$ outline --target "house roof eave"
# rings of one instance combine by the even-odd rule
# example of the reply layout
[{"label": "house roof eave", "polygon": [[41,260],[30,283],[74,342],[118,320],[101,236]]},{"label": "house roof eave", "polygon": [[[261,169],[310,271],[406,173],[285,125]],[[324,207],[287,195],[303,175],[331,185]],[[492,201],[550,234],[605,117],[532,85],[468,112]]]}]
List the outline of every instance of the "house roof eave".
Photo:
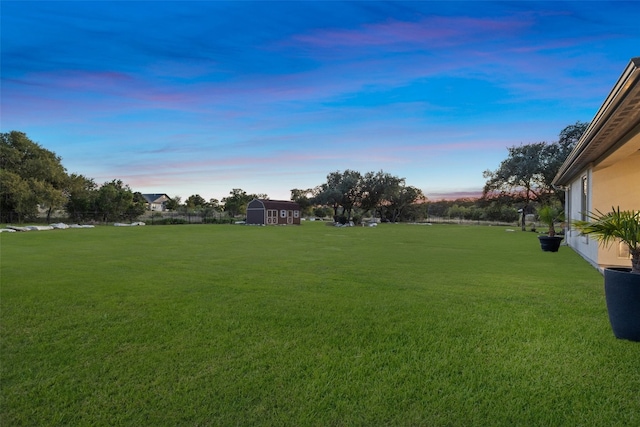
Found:
[{"label": "house roof eave", "polygon": [[629,63],[580,139],[559,170],[552,183],[559,186],[568,185],[575,176],[583,171],[589,164],[596,163],[610,154],[631,138],[630,134],[637,131],[640,120],[640,57],[631,58]]}]

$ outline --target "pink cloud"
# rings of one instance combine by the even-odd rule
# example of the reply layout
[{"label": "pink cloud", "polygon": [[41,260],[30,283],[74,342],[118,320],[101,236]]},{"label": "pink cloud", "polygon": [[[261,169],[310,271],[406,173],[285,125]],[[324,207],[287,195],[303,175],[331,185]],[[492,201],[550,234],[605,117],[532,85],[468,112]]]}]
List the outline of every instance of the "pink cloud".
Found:
[{"label": "pink cloud", "polygon": [[153,156],[142,156],[126,165],[118,163],[109,166],[109,171],[134,187],[159,187],[173,183],[185,183],[202,181],[211,182],[231,182],[252,179],[259,182],[261,176],[297,177],[312,170],[319,171],[321,178],[332,170],[351,168],[364,171],[370,170],[387,169],[393,165],[407,165],[417,163],[432,164],[438,155],[444,155],[481,150],[485,151],[492,145],[503,149],[503,144],[490,142],[483,144],[463,142],[433,146],[419,145],[365,145],[352,141],[347,136],[332,148],[326,147],[304,152],[277,150],[265,155],[238,154],[213,158],[201,158],[196,160],[158,159]]},{"label": "pink cloud", "polygon": [[425,18],[417,22],[411,22],[392,20],[382,23],[364,25],[360,28],[347,30],[339,29],[318,30],[308,34],[300,34],[293,37],[293,41],[303,46],[318,48],[351,47],[405,45],[409,48],[413,48],[417,45],[440,46],[447,46],[460,43],[471,36],[477,37],[480,33],[486,37],[496,37],[531,25],[529,21],[520,19],[484,19],[464,17],[442,17],[434,16]]},{"label": "pink cloud", "polygon": [[[184,91],[173,90],[170,86],[162,86],[155,84],[146,79],[139,78],[134,74],[106,71],[92,71],[68,69],[51,72],[41,72],[27,74],[22,78],[13,82],[12,86],[19,91],[27,91],[44,99],[58,100],[67,103],[77,103],[92,102],[94,107],[109,106],[110,102],[104,98],[116,97],[118,106],[122,107],[122,99],[126,99],[168,105],[188,101]],[[30,86],[36,86],[41,88],[36,93],[26,88]]]}]

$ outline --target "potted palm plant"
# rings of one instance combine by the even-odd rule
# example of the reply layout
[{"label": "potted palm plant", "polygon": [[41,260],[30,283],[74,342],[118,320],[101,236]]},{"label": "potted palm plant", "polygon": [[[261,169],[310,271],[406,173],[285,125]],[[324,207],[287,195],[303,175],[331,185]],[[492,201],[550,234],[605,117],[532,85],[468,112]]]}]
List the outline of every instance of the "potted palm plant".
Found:
[{"label": "potted palm plant", "polygon": [[541,246],[542,251],[557,252],[563,237],[561,236],[556,236],[555,227],[556,222],[564,221],[564,211],[560,206],[552,205],[545,205],[539,209],[538,214],[539,220],[548,226],[548,231],[547,236],[538,236]]},{"label": "potted palm plant", "polygon": [[604,268],[605,295],[610,322],[615,336],[619,338],[635,341],[640,341],[640,211],[622,211],[613,207],[611,212],[605,213],[599,211],[587,214],[589,221],[576,221],[574,225],[582,234],[594,236],[603,246],[607,246],[614,242],[620,241],[627,246],[631,257],[631,268]]}]

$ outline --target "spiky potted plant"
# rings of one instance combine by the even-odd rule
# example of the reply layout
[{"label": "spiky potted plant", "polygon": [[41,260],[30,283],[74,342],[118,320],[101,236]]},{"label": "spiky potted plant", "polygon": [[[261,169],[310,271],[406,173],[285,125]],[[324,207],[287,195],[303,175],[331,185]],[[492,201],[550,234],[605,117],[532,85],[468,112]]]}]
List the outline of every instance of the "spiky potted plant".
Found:
[{"label": "spiky potted plant", "polygon": [[640,341],[640,211],[631,210],[623,211],[614,207],[611,212],[603,213],[599,211],[587,213],[588,221],[576,221],[573,226],[584,235],[590,235],[597,239],[601,245],[606,246],[618,241],[627,246],[631,257],[631,268],[604,268],[604,274],[605,294],[610,323],[615,336],[619,338],[635,341]]},{"label": "spiky potted plant", "polygon": [[557,252],[563,237],[561,236],[556,236],[555,227],[556,222],[564,221],[564,211],[560,206],[552,205],[545,205],[538,210],[538,217],[541,222],[547,225],[548,229],[547,236],[538,236],[541,246],[542,251]]}]

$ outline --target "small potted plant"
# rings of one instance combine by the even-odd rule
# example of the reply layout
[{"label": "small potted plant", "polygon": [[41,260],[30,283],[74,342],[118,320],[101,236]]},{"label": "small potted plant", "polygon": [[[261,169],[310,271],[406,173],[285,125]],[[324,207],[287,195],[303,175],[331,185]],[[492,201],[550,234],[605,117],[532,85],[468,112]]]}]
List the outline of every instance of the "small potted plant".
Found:
[{"label": "small potted plant", "polygon": [[550,252],[557,252],[563,237],[561,236],[556,236],[555,226],[556,222],[560,222],[564,220],[564,211],[560,206],[554,205],[545,205],[538,210],[538,217],[540,221],[548,226],[548,231],[547,236],[538,236],[542,250]]},{"label": "small potted plant", "polygon": [[599,211],[587,214],[589,221],[576,221],[573,226],[583,234],[595,237],[603,246],[607,246],[614,242],[620,241],[627,246],[631,257],[631,268],[604,268],[605,295],[610,322],[615,336],[619,338],[635,341],[640,341],[640,211],[622,211],[613,207],[611,212],[605,213]]}]

